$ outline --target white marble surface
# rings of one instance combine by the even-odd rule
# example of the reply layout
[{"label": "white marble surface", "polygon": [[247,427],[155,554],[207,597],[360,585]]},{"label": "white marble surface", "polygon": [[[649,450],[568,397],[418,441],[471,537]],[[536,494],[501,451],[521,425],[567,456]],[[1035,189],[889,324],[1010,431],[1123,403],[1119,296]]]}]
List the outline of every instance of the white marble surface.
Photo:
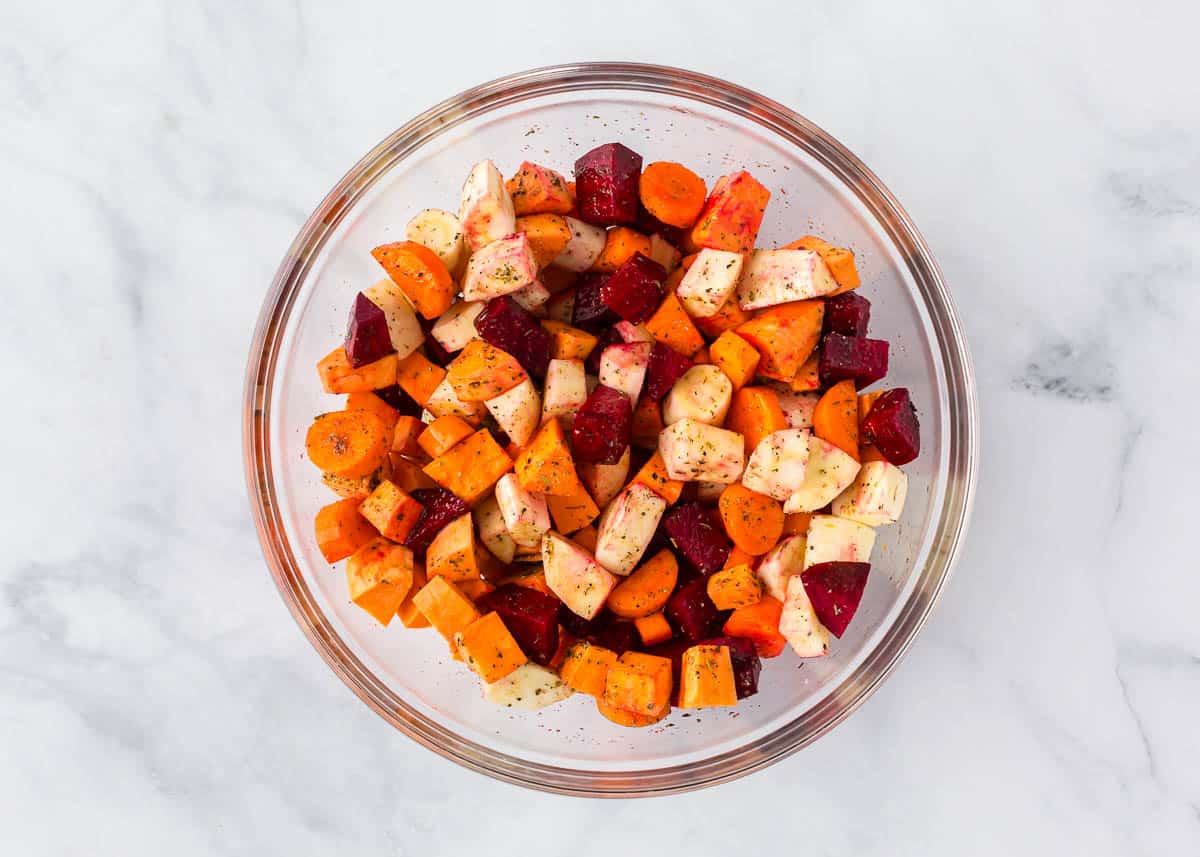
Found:
[{"label": "white marble surface", "polygon": [[[780,20],[774,3],[744,1],[699,15],[646,3],[546,4],[534,14],[471,4],[274,3],[6,3],[0,10],[0,366],[7,409],[0,430],[7,486],[0,523],[0,838],[11,855],[464,854],[758,853],[781,848],[812,855],[1200,854],[1200,573],[1190,530],[1200,463],[1195,342],[1200,326],[1200,13],[1186,3],[821,1]],[[847,143],[887,181],[924,230],[954,290],[976,357],[984,416],[983,471],[972,534],[946,599],[895,675],[853,718],[815,746],[766,772],[715,790],[654,802],[593,802],[537,795],[479,778],[406,741],[356,700],[324,666],[289,618],[264,569],[246,508],[239,439],[242,366],[264,287],[304,216],[354,159],[414,112],[471,84],[524,66],[586,58],[634,59],[690,66],[740,82],[794,106]]]}]

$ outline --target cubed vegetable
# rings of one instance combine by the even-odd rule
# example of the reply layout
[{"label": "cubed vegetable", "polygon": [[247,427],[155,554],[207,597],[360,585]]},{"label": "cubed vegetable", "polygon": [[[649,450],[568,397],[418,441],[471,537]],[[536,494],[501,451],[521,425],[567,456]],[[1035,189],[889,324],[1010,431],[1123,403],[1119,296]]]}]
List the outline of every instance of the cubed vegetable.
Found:
[{"label": "cubed vegetable", "polygon": [[600,518],[595,556],[596,560],[609,571],[622,576],[630,573],[640,560],[650,542],[667,507],[667,502],[649,488],[639,483],[632,483],[611,502]]},{"label": "cubed vegetable", "polygon": [[463,186],[458,217],[462,224],[465,242],[473,253],[491,242],[512,234],[516,231],[514,204],[499,171],[490,160],[484,160],[474,166]]},{"label": "cubed vegetable", "polygon": [[559,599],[575,614],[589,620],[600,612],[608,595],[616,584],[617,578],[599,564],[593,556],[569,540],[552,531],[545,535],[542,542],[542,558],[547,584]]}]

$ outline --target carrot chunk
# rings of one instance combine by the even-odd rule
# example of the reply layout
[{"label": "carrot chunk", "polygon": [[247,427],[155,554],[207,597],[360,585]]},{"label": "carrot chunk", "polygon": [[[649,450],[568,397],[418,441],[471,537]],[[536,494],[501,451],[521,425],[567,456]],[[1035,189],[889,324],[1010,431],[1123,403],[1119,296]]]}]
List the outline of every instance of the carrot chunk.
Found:
[{"label": "carrot chunk", "polygon": [[784,521],[783,505],[772,498],[754,491],[739,483],[735,483],[724,487],[718,502],[718,508],[726,532],[735,545],[752,555],[757,556],[767,553],[777,542],[782,532]]},{"label": "carrot chunk", "polygon": [[347,558],[365,544],[376,538],[378,534],[372,525],[360,515],[358,510],[361,500],[354,497],[333,502],[319,510],[315,519],[315,531],[318,547],[325,559],[332,563]]},{"label": "carrot chunk", "polygon": [[675,588],[678,577],[678,563],[669,549],[663,549],[648,560],[617,585],[609,595],[607,605],[611,612],[623,618],[640,618],[662,610]]},{"label": "carrot chunk", "polygon": [[379,468],[386,457],[388,436],[383,422],[371,412],[363,410],[326,413],[317,417],[306,433],[305,448],[310,461],[323,471],[347,478],[365,477]]},{"label": "carrot chunk", "polygon": [[787,641],[779,631],[779,622],[783,607],[782,602],[768,595],[764,595],[758,603],[735,609],[726,622],[723,628],[724,635],[748,638],[753,642],[760,657],[774,657],[780,654],[787,645]]},{"label": "carrot chunk", "polygon": [[670,162],[655,162],[644,167],[639,180],[639,193],[643,206],[654,217],[663,223],[680,228],[690,228],[698,218],[706,200],[706,187],[703,179],[681,164]]},{"label": "carrot chunk", "polygon": [[501,395],[522,382],[528,375],[514,356],[481,339],[471,339],[447,368],[447,377],[458,399],[463,402],[483,402]]},{"label": "carrot chunk", "polygon": [[647,330],[656,340],[689,358],[704,346],[704,339],[684,309],[676,294],[673,292],[668,294],[654,314],[645,324]]},{"label": "carrot chunk", "polygon": [[430,361],[419,351],[415,351],[398,364],[394,383],[396,383],[421,406],[425,407],[433,393],[441,384],[446,375],[446,371]]},{"label": "carrot chunk", "polygon": [[530,248],[539,269],[549,266],[561,253],[570,241],[572,236],[571,228],[563,216],[553,213],[540,213],[516,218],[516,231],[525,233],[529,241]]},{"label": "carrot chunk", "polygon": [[745,444],[745,455],[747,459],[762,439],[772,432],[788,428],[787,424],[776,393],[767,387],[744,387],[734,392],[725,425],[727,429],[734,431],[742,436]]},{"label": "carrot chunk", "polygon": [[740,171],[720,178],[714,186],[689,236],[693,246],[739,252],[747,252],[753,249],[766,206],[771,193],[746,171]]},{"label": "carrot chunk", "polygon": [[759,352],[761,360],[757,368],[757,374],[789,383],[814,350],[820,340],[825,304],[820,300],[790,302],[768,308],[738,327],[736,332]]},{"label": "carrot chunk", "polygon": [[709,577],[706,588],[708,596],[718,610],[730,610],[755,604],[762,599],[764,585],[749,565],[740,564],[717,571]]},{"label": "carrot chunk", "polygon": [[372,254],[395,284],[401,289],[417,311],[427,319],[435,319],[448,310],[453,302],[457,288],[446,266],[433,251],[415,242],[405,241],[382,245],[371,250]]},{"label": "carrot chunk", "polygon": [[548,213],[560,215],[570,213],[574,206],[574,194],[569,184],[562,175],[551,169],[527,161],[523,162],[506,184],[506,188],[513,202],[514,212],[518,215],[533,215]]},{"label": "carrot chunk", "polygon": [[346,394],[358,392],[367,392],[392,386],[397,382],[398,356],[393,353],[367,364],[357,367],[351,365],[343,347],[339,346],[319,361],[317,368],[325,393]]},{"label": "carrot chunk", "polygon": [[651,254],[651,246],[650,239],[641,233],[627,227],[617,226],[609,230],[606,236],[606,242],[600,255],[593,264],[590,270],[613,273],[638,252],[649,258]]},{"label": "carrot chunk", "polygon": [[634,623],[644,645],[650,646],[665,642],[673,636],[672,629],[663,612],[657,612],[647,616],[635,619]]},{"label": "carrot chunk", "polygon": [[813,432],[816,436],[833,444],[850,455],[856,460],[860,460],[859,447],[859,428],[857,395],[853,379],[846,379],[835,384],[826,391],[818,401],[813,414]]}]

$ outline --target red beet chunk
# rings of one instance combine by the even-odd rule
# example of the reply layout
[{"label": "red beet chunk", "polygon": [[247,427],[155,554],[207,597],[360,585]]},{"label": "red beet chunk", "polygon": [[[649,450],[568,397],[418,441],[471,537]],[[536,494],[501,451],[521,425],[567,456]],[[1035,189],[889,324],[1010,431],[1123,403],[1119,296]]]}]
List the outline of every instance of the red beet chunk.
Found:
[{"label": "red beet chunk", "polygon": [[531,376],[544,379],[553,351],[552,337],[531,314],[508,295],[490,300],[483,311],[476,317],[475,328],[481,338],[513,356]]},{"label": "red beet chunk", "polygon": [[888,369],[889,344],[885,341],[846,336],[838,333],[831,333],[823,339],[819,362],[819,373],[822,383],[829,385],[845,379],[853,379],[858,390],[884,377]]},{"label": "red beet chunk", "polygon": [[594,333],[620,321],[620,317],[602,301],[601,295],[603,287],[611,275],[599,272],[586,272],[579,277],[576,284],[575,298],[572,308],[572,325]]},{"label": "red beet chunk", "polygon": [[835,561],[812,565],[801,574],[804,587],[819,620],[834,636],[840,638],[856,612],[864,592],[870,567],[869,563]]},{"label": "red beet chunk", "polygon": [[628,397],[622,392],[600,384],[588,397],[575,416],[572,431],[571,445],[574,458],[578,461],[602,464],[617,464],[630,443],[632,424],[632,406]]},{"label": "red beet chunk", "polygon": [[918,418],[907,388],[895,388],[884,393],[875,401],[863,422],[862,429],[864,438],[875,445],[888,461],[897,466],[908,463],[918,457],[920,450],[920,431]]},{"label": "red beet chunk", "polygon": [[714,507],[706,506],[698,502],[676,504],[662,519],[662,527],[686,560],[705,576],[722,568],[733,545],[725,532]]},{"label": "red beet chunk", "polygon": [[576,196],[580,220],[601,225],[630,224],[636,221],[640,205],[639,182],[642,164],[642,157],[618,142],[599,146],[581,156],[574,165]]},{"label": "red beet chunk", "polygon": [[637,251],[633,256],[619,267],[600,287],[600,298],[603,303],[625,320],[635,324],[649,320],[663,299],[662,283],[666,276],[666,270],[656,262]]},{"label": "red beet chunk", "polygon": [[832,332],[851,337],[865,337],[868,331],[871,306],[870,301],[856,292],[852,291],[826,299],[823,321],[823,332],[827,334]]},{"label": "red beet chunk", "polygon": [[441,488],[417,489],[410,492],[412,497],[423,506],[423,511],[416,524],[406,538],[404,544],[416,551],[424,551],[443,528],[454,520],[469,512],[467,505],[459,498],[449,491]]},{"label": "red beet chunk", "polygon": [[598,635],[614,622],[616,616],[606,609],[602,609],[591,620],[580,617],[564,605],[560,605],[558,617],[558,621],[566,630],[572,636],[594,642]]},{"label": "red beet chunk", "polygon": [[703,645],[729,646],[738,700],[757,694],[759,677],[761,670],[761,662],[753,641],[744,637],[722,636],[701,641]]},{"label": "red beet chunk", "polygon": [[626,621],[613,621],[610,625],[596,634],[589,641],[615,652],[619,655],[637,647],[640,642],[640,638],[633,623]]},{"label": "red beet chunk", "polygon": [[703,577],[699,577],[679,587],[669,600],[665,609],[666,615],[686,639],[694,643],[708,636],[718,629],[721,622],[721,614],[709,598],[707,592],[707,580]]},{"label": "red beet chunk", "polygon": [[693,366],[692,361],[671,348],[659,342],[654,342],[648,363],[645,383],[641,394],[655,401],[660,401],[670,390],[677,380]]},{"label": "red beet chunk", "polygon": [[558,649],[559,643],[558,613],[560,606],[558,599],[537,590],[510,583],[480,597],[476,603],[481,613],[496,611],[524,653],[534,662],[544,666],[550,663]]},{"label": "red beet chunk", "polygon": [[355,368],[378,360],[394,352],[384,312],[362,293],[358,293],[352,308],[347,329],[344,346],[350,364]]},{"label": "red beet chunk", "polygon": [[425,319],[421,317],[419,322],[425,334],[424,343],[424,353],[430,361],[439,366],[445,368],[453,359],[456,353],[448,352],[431,334],[431,330],[437,319]]},{"label": "red beet chunk", "polygon": [[416,417],[420,417],[423,409],[410,395],[397,385],[374,391],[374,393],[403,415]]},{"label": "red beet chunk", "polygon": [[597,343],[589,353],[585,361],[585,370],[592,375],[598,375],[603,352],[609,345],[620,344],[623,340],[618,330],[613,326],[609,325],[593,333],[598,339]]}]

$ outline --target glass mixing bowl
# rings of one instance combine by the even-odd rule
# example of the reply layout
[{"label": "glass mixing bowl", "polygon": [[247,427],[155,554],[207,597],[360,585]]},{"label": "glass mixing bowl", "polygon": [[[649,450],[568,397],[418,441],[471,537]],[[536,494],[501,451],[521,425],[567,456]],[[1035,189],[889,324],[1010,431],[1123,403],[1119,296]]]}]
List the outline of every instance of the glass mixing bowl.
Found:
[{"label": "glass mixing bowl", "polygon": [[[977,409],[969,353],[950,296],[926,244],[892,195],[859,160],[822,130],[780,104],[719,79],[672,68],[608,63],[557,66],[520,73],[470,89],[412,119],[366,155],[324,199],[287,252],[262,309],[247,369],[244,441],[247,479],[255,521],[268,564],[290,612],[326,662],[361,699],[402,732],[450,760],[500,779],[541,790],[592,796],[643,796],[683,791],[726,781],[770,765],[814,740],[852,712],[887,675],[925,621],[950,571],[968,520],[977,456]],[[759,692],[733,709],[677,710],[651,729],[621,728],[598,715],[593,699],[582,694],[537,713],[498,708],[482,700],[475,677],[450,659],[444,641],[434,632],[381,627],[348,600],[344,575],[324,562],[313,539],[313,515],[331,496],[303,453],[304,432],[314,415],[338,406],[321,390],[314,364],[340,340],[354,294],[381,276],[369,252],[374,245],[402,238],[406,221],[422,207],[456,208],[461,184],[472,163],[490,157],[506,172],[528,158],[568,172],[579,153],[611,140],[623,142],[649,161],[681,161],[710,181],[734,169],[747,168],[773,192],[758,243],[774,247],[811,231],[854,249],[872,307],[872,333],[893,345],[888,386],[908,386],[921,414],[923,451],[907,469],[911,487],[902,521],[880,530],[867,592],[853,624],[827,658],[801,661],[789,654],[765,661]]]}]

